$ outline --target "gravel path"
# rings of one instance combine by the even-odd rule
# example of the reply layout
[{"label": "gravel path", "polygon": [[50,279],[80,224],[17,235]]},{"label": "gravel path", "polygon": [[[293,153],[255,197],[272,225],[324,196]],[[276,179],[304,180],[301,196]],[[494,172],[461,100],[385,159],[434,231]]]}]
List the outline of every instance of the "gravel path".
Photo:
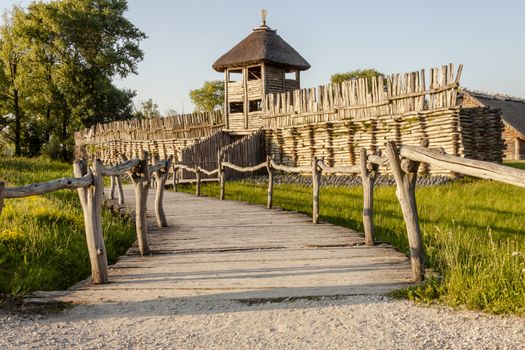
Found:
[{"label": "gravel path", "polygon": [[316,300],[295,300],[281,302],[251,304],[243,302],[223,300],[167,299],[130,303],[108,303],[77,306],[57,314],[28,316],[0,314],[0,349],[98,349],[102,348],[121,349],[523,349],[525,342],[525,318],[492,316],[468,311],[456,311],[446,307],[417,305],[411,302],[376,296],[350,296],[346,297],[326,297]]}]

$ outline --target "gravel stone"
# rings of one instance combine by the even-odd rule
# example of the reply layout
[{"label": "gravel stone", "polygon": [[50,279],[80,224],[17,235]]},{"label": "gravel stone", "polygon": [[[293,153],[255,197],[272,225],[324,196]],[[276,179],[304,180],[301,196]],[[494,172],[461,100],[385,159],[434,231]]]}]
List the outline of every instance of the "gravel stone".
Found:
[{"label": "gravel stone", "polygon": [[114,303],[79,305],[56,314],[50,314],[39,318],[30,315],[0,314],[0,349],[206,349],[428,349],[523,349],[525,342],[525,318],[513,316],[497,316],[439,306],[418,305],[408,301],[379,296],[348,296],[290,300],[282,302],[246,303],[228,300],[163,299],[140,302]]}]

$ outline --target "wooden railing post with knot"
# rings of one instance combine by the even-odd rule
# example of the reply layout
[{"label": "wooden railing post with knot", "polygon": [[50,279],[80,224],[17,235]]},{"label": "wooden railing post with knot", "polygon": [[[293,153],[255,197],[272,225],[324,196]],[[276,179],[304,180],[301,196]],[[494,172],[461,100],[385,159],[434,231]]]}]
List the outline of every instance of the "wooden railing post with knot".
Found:
[{"label": "wooden railing post with knot", "polygon": [[373,213],[373,198],[374,186],[378,171],[379,165],[369,161],[366,149],[362,148],[360,152],[360,163],[363,192],[363,225],[365,237],[365,245],[374,245],[374,236]]},{"label": "wooden railing post with knot", "polygon": [[[394,178],[397,186],[396,195],[401,206],[406,227],[408,237],[413,278],[417,281],[424,280],[424,263],[425,257],[421,233],[419,225],[415,194],[415,189],[417,178],[417,174],[420,162],[411,160],[407,158],[400,159],[395,142],[387,142],[386,146],[388,158],[392,169]],[[428,139],[421,142],[424,147],[428,147]]]},{"label": "wooden railing post with knot", "polygon": [[312,221],[315,225],[319,223],[320,199],[320,191],[321,181],[322,169],[319,168],[318,161],[317,157],[313,157],[312,162],[312,189],[313,195],[312,193],[313,198],[312,205],[313,205],[312,210]]},{"label": "wooden railing post with knot", "polygon": [[[80,201],[84,216],[87,245],[91,263],[93,283],[108,283],[108,265],[106,251],[103,237],[101,212],[103,201],[103,192],[104,188],[103,181],[103,166],[101,160],[96,158],[93,168],[93,172],[88,174],[92,177],[92,186],[86,187],[79,187],[78,192]],[[83,177],[88,175],[87,165],[85,161],[79,161],[74,163],[74,175],[77,177]]]},{"label": "wooden railing post with knot", "polygon": [[161,162],[158,155],[154,157],[154,164],[149,171],[154,175],[156,182],[156,190],[155,203],[154,208],[158,227],[166,227],[168,226],[165,214],[162,203],[163,203],[164,191],[169,172],[173,158],[172,154],[165,162]]},{"label": "wooden railing post with knot", "polygon": [[270,156],[267,156],[266,167],[266,168],[268,172],[268,179],[267,200],[267,208],[270,209],[273,207],[273,186],[274,182],[273,177],[273,173],[271,164],[271,160],[272,160]]},{"label": "wooden railing post with knot", "polygon": [[179,171],[174,162],[172,168],[173,174],[173,178],[172,182],[173,190],[174,192],[178,192],[177,183],[178,185],[178,171]]},{"label": "wooden railing post with knot", "polygon": [[225,174],[224,167],[222,163],[223,159],[223,155],[221,151],[219,151],[218,156],[218,169],[217,167],[218,172],[220,188],[220,192],[219,197],[220,201],[225,199]]},{"label": "wooden railing post with knot", "polygon": [[[136,169],[130,169],[128,172],[131,179],[134,185],[135,197],[136,224],[137,238],[139,249],[141,255],[146,255],[150,254],[150,250],[147,238],[146,208],[147,202],[147,196],[150,184],[150,176],[148,158],[148,152],[143,150],[140,154],[139,161]],[[128,160],[125,155],[121,155],[121,158],[124,162]]]},{"label": "wooden railing post with knot", "polygon": [[199,166],[196,167],[196,173],[195,171],[196,177],[196,196],[200,196],[201,194],[201,167]]},{"label": "wooden railing post with knot", "polygon": [[115,190],[117,191],[118,197],[118,204],[123,206],[124,202],[124,197],[122,183],[121,175],[113,175],[115,176],[110,176],[110,189],[108,195],[108,199],[112,200],[115,199]]}]

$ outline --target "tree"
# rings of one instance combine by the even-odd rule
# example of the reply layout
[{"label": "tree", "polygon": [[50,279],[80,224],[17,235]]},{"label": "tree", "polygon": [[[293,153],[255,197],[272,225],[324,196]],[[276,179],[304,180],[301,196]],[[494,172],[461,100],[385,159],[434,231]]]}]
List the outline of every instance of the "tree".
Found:
[{"label": "tree", "polygon": [[159,111],[158,106],[150,97],[147,101],[142,101],[141,106],[141,108],[135,112],[135,117],[139,119],[144,119],[157,118],[161,116],[160,112]]},{"label": "tree", "polygon": [[224,104],[224,82],[217,80],[215,81],[206,81],[201,88],[190,90],[189,94],[190,100],[194,103],[196,111],[206,112],[210,112],[214,110],[221,109]]},{"label": "tree", "polygon": [[[138,43],[146,36],[123,16],[127,8],[126,0],[61,0],[45,3],[40,1],[31,3],[25,12],[20,9],[10,22],[4,20],[5,34],[2,30],[2,51],[6,51],[5,57],[10,57],[19,52],[23,53],[24,65],[18,62],[16,74],[24,73],[23,86],[12,89],[17,79],[3,79],[4,83],[0,82],[0,93],[4,91],[5,81],[11,84],[10,95],[23,91],[26,112],[39,122],[50,126],[48,138],[54,135],[62,146],[62,154],[64,159],[68,151],[65,145],[70,144],[72,133],[81,126],[88,127],[96,123],[128,118],[132,117],[132,98],[136,95],[133,91],[117,88],[112,82],[114,77],[125,77],[129,74],[136,74],[137,63],[144,57]],[[4,73],[12,72],[13,60],[0,59]],[[22,116],[13,106],[4,111]],[[16,37],[16,45],[9,44],[10,37]],[[20,143],[19,136],[16,145]]]},{"label": "tree", "polygon": [[165,117],[175,116],[179,113],[174,109],[173,109],[169,108],[171,109],[166,110],[163,115]]},{"label": "tree", "polygon": [[24,66],[23,61],[26,55],[25,51],[17,40],[17,36],[14,33],[14,27],[13,22],[16,17],[20,16],[22,10],[15,5],[10,18],[6,12],[3,17],[3,22],[0,28],[0,102],[2,115],[7,112],[14,114],[14,120],[4,120],[5,126],[9,126],[15,135],[9,138],[15,143],[15,155],[18,156],[22,155],[21,148],[22,122],[21,97],[22,97]]},{"label": "tree", "polygon": [[384,74],[372,68],[367,69],[359,69],[344,73],[338,73],[331,75],[331,80],[330,78],[331,83],[340,83],[344,81],[349,80],[363,78],[367,78],[370,83],[371,78],[378,76],[384,76]]}]

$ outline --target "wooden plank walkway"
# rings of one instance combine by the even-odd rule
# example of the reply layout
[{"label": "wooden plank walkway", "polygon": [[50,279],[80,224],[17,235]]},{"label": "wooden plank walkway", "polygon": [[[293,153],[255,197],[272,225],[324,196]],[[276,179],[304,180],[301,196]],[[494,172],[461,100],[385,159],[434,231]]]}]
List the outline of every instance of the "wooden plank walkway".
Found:
[{"label": "wooden plank walkway", "polygon": [[[161,298],[270,299],[318,296],[369,294],[379,294],[410,284],[411,269],[408,257],[387,245],[369,247],[363,246],[363,236],[351,230],[325,223],[315,225],[311,223],[311,218],[301,214],[233,201],[220,201],[214,198],[198,197],[189,194],[166,191],[164,205],[169,227],[160,229],[156,227],[152,210],[148,210],[149,238],[153,255],[143,257],[137,254],[137,248],[131,248],[110,270],[110,285],[92,285],[85,281],[72,288],[59,299],[68,301],[92,303],[96,302],[150,300]],[[134,201],[132,187],[125,186],[126,207],[133,208]],[[153,203],[153,190],[147,201]]]}]

